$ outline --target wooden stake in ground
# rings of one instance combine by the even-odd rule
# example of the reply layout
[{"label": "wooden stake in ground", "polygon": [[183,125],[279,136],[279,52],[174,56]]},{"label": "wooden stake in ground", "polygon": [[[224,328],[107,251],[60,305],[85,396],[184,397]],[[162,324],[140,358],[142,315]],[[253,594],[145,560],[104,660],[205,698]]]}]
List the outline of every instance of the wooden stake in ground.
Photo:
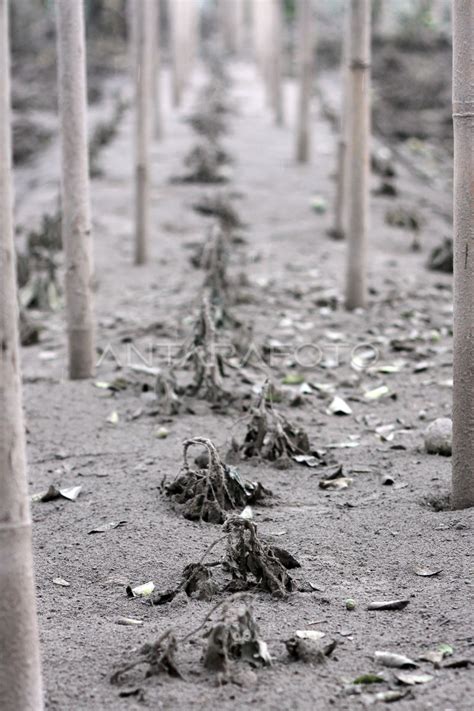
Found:
[{"label": "wooden stake in ground", "polygon": [[282,75],[283,53],[283,10],[281,0],[270,0],[270,6],[269,10],[271,14],[270,27],[270,64],[271,90],[272,102],[275,114],[275,121],[278,126],[283,126],[284,120]]},{"label": "wooden stake in ground", "polygon": [[337,151],[337,169],[334,219],[334,226],[331,231],[331,236],[335,239],[345,239],[347,228],[346,228],[348,205],[347,207],[349,187],[348,168],[349,163],[348,156],[348,118],[350,114],[350,75],[349,66],[350,24],[350,12],[346,11],[344,34],[342,42],[341,67],[342,94]]},{"label": "wooden stake in ground", "polygon": [[348,173],[350,189],[347,233],[348,243],[346,298],[346,308],[353,309],[366,306],[367,298],[367,253],[369,201],[370,76],[370,0],[350,0],[350,53],[349,60],[350,82],[350,113],[348,119],[349,157]]},{"label": "wooden stake in ground", "polygon": [[95,349],[92,286],[93,263],[90,207],[87,119],[86,66],[83,9],[82,3],[75,0],[56,0],[59,98],[62,152],[62,235],[66,269],[65,282],[69,351],[69,374],[72,379],[88,378],[93,375],[95,363]]},{"label": "wooden stake in ground", "polygon": [[151,155],[151,147],[153,128],[154,109],[153,105],[154,93],[153,89],[156,49],[154,45],[156,13],[154,7],[154,0],[135,0],[135,8],[136,16],[134,37],[137,45],[134,53],[136,62],[135,67],[135,265],[142,265],[147,261],[150,226]]},{"label": "wooden stake in ground", "polygon": [[155,0],[154,8],[155,12],[154,28],[155,34],[153,42],[155,48],[154,53],[155,63],[153,72],[154,106],[155,111],[154,122],[154,137],[160,140],[163,136],[162,94],[161,83],[161,34],[160,30],[161,24],[160,4],[159,0]]},{"label": "wooden stake in ground", "polygon": [[13,206],[11,161],[9,49],[8,36],[8,0],[0,0],[0,317],[0,599],[0,704],[3,711],[40,711],[43,707],[31,540],[31,523],[27,489],[25,447],[21,395],[16,273],[13,234]]},{"label": "wooden stake in ground", "polygon": [[453,113],[454,135],[454,349],[453,356],[454,378],[453,401],[453,473],[452,504],[455,509],[474,506],[474,5],[471,0],[454,0],[453,7]]},{"label": "wooden stake in ground", "polygon": [[312,0],[300,0],[298,7],[298,46],[300,54],[299,65],[299,93],[297,123],[296,158],[298,162],[305,163],[309,160],[310,144],[310,130],[309,125],[312,82],[312,74],[314,58],[313,54],[314,42]]}]

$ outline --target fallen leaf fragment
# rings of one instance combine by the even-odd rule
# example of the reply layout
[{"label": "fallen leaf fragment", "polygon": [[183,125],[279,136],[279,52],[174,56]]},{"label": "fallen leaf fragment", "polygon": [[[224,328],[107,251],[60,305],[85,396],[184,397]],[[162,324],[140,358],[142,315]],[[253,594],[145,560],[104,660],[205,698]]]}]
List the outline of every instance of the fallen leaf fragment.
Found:
[{"label": "fallen leaf fragment", "polygon": [[419,658],[422,661],[427,661],[432,663],[435,667],[439,667],[444,658],[453,654],[453,649],[450,644],[441,643],[437,648],[433,650],[429,650],[421,655]]},{"label": "fallen leaf fragment", "polygon": [[374,654],[374,660],[385,666],[395,668],[404,669],[417,668],[419,665],[414,661],[404,655],[382,651],[376,651]]},{"label": "fallen leaf fragment", "polygon": [[108,416],[106,421],[110,424],[114,425],[118,424],[119,420],[119,416],[117,412],[118,411],[114,411]]},{"label": "fallen leaf fragment", "polygon": [[352,411],[351,407],[339,396],[335,396],[328,408],[327,411],[328,414],[339,415],[339,416],[344,415],[351,415]]},{"label": "fallen leaf fragment", "polygon": [[132,618],[122,617],[120,617],[116,619],[116,624],[120,625],[129,626],[139,626],[143,625],[143,621],[138,619]]},{"label": "fallen leaf fragment", "polygon": [[155,587],[153,580],[146,583],[133,588],[129,585],[127,586],[126,590],[128,597],[148,597],[154,591]]},{"label": "fallen leaf fragment", "polygon": [[431,675],[426,673],[412,672],[402,672],[394,674],[398,681],[403,684],[408,685],[424,684],[432,681],[434,677]]},{"label": "fallen leaf fragment", "polygon": [[321,639],[325,637],[326,633],[321,631],[315,630],[297,630],[295,633],[296,637],[303,639],[308,639],[316,641]]},{"label": "fallen leaf fragment", "polygon": [[368,674],[363,674],[355,678],[352,683],[357,685],[366,684],[384,683],[386,681],[384,677],[378,674],[372,673],[366,673]]},{"label": "fallen leaf fragment", "polygon": [[240,514],[240,517],[247,520],[252,520],[253,518],[253,512],[251,506],[245,506],[245,507]]},{"label": "fallen leaf fragment", "polygon": [[319,488],[326,490],[341,490],[349,487],[349,486],[353,481],[353,479],[349,477],[336,477],[338,478],[321,480],[319,483]]},{"label": "fallen leaf fragment", "polygon": [[417,567],[419,568],[415,568],[414,572],[417,576],[424,577],[433,577],[438,575],[444,570],[442,569],[431,569],[423,567]]},{"label": "fallen leaf fragment", "polygon": [[82,489],[81,485],[72,487],[58,488],[51,484],[46,491],[41,492],[32,495],[31,500],[33,503],[53,501],[59,498],[64,498],[72,501],[76,501]]},{"label": "fallen leaf fragment", "polygon": [[112,521],[96,527],[88,532],[90,534],[103,533],[116,528],[124,526],[126,523],[126,521]]},{"label": "fallen leaf fragment", "polygon": [[376,601],[372,602],[368,605],[367,609],[372,611],[381,610],[402,610],[408,605],[410,601],[406,599],[398,599],[400,600]]},{"label": "fallen leaf fragment", "polygon": [[370,401],[374,401],[382,398],[391,395],[391,390],[386,386],[384,385],[365,392],[364,395],[365,400]]}]

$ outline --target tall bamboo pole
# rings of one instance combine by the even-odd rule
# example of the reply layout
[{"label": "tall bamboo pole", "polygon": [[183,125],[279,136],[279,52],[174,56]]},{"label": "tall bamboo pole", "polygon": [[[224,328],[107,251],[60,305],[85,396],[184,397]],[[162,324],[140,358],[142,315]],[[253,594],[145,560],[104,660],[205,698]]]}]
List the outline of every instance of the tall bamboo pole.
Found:
[{"label": "tall bamboo pole", "polygon": [[154,137],[159,140],[163,138],[163,123],[162,100],[161,75],[161,23],[160,4],[159,0],[155,0],[154,7],[155,12],[154,25],[154,36],[153,40],[154,48],[154,57],[155,61],[154,68],[153,84],[154,94]]},{"label": "tall bamboo pole", "polygon": [[0,612],[0,705],[3,711],[39,711],[43,708],[38,631],[37,626],[31,538],[31,521],[27,490],[26,464],[20,369],[16,272],[13,230],[13,200],[11,158],[11,127],[8,13],[8,0],[0,0]]},{"label": "tall bamboo pole", "polygon": [[296,158],[298,162],[305,163],[309,161],[310,145],[310,128],[309,124],[312,83],[314,38],[313,25],[312,0],[300,0],[298,7],[298,45],[300,54],[299,65],[299,92],[296,141]]},{"label": "tall bamboo pole", "polygon": [[353,309],[366,306],[367,296],[367,250],[369,207],[369,149],[370,127],[370,0],[351,0],[350,9],[350,82],[349,147],[349,185],[350,189],[347,233],[348,237],[346,299],[346,308]]},{"label": "tall bamboo pole", "polygon": [[339,124],[339,133],[337,149],[337,169],[334,220],[334,226],[331,231],[331,236],[335,239],[344,239],[347,231],[347,222],[349,183],[348,168],[349,164],[348,143],[348,133],[349,123],[348,118],[350,111],[350,73],[349,69],[350,19],[350,14],[348,6],[346,11],[342,43],[341,62],[342,97]]},{"label": "tall bamboo pole", "polygon": [[151,145],[153,130],[153,100],[154,94],[153,89],[155,58],[154,36],[155,38],[154,25],[155,17],[154,0],[135,0],[136,22],[135,38],[136,42],[135,56],[136,60],[135,73],[135,221],[135,265],[142,265],[147,261],[150,226],[151,153]]},{"label": "tall bamboo pole", "polygon": [[95,344],[92,287],[93,263],[91,226],[87,118],[86,68],[83,5],[75,0],[56,0],[57,39],[58,49],[58,75],[62,154],[62,233],[66,267],[65,284],[69,347],[69,374],[72,379],[88,378],[93,375],[95,360]]},{"label": "tall bamboo pole", "polygon": [[181,105],[182,95],[182,58],[180,55],[181,43],[180,39],[182,32],[182,11],[181,0],[168,0],[169,37],[172,71],[172,93],[173,105],[177,108]]},{"label": "tall bamboo pole", "polygon": [[283,93],[282,83],[283,47],[283,13],[281,0],[271,0],[270,3],[270,68],[272,101],[275,114],[275,121],[278,126],[282,126],[284,122]]},{"label": "tall bamboo pole", "polygon": [[474,5],[471,0],[453,0],[453,113],[454,135],[454,344],[453,357],[454,377],[453,400],[453,463],[452,506],[457,509],[474,506]]}]

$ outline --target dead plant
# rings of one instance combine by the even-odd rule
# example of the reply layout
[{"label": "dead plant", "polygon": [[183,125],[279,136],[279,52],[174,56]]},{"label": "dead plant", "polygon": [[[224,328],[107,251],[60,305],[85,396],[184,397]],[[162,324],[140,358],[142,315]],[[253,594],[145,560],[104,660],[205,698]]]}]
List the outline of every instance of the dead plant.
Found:
[{"label": "dead plant", "polygon": [[294,583],[279,555],[272,547],[263,543],[257,534],[257,528],[253,522],[240,517],[232,517],[225,523],[225,529],[228,533],[226,548],[225,568],[231,572],[233,581],[227,589],[244,589],[255,588],[269,592],[276,597],[284,597],[290,592],[294,590]]},{"label": "dead plant", "polygon": [[118,668],[112,675],[110,680],[112,684],[120,684],[123,680],[123,676],[129,671],[141,665],[147,665],[145,676],[147,678],[155,675],[166,674],[173,677],[182,678],[181,672],[180,672],[175,659],[178,646],[177,641],[172,629],[169,629],[160,636],[156,642],[144,644],[138,652],[138,657]]},{"label": "dead plant", "polygon": [[[243,509],[246,505],[253,504],[271,496],[271,492],[263,487],[259,482],[246,482],[242,480],[238,471],[222,462],[214,445],[210,440],[202,437],[195,437],[184,442],[183,459],[183,471],[173,482],[165,486],[166,494],[175,500],[178,504],[183,505],[183,515],[187,519],[220,524],[227,520],[228,512]],[[206,468],[191,469],[188,459],[188,448],[198,445],[206,448],[208,456],[208,463]]]},{"label": "dead plant", "polygon": [[311,448],[307,433],[302,429],[292,424],[275,409],[271,396],[271,385],[267,379],[262,389],[258,403],[252,410],[246,433],[241,445],[234,441],[231,450],[232,454],[239,453],[241,458],[246,459],[257,457],[270,461],[276,461],[284,457],[290,458],[296,455],[303,455],[310,454]]}]

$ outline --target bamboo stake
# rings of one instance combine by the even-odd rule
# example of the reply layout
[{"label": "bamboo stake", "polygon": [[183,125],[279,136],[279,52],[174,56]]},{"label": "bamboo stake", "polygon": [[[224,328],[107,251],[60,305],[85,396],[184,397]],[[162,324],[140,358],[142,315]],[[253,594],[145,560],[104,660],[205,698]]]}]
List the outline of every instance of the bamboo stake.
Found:
[{"label": "bamboo stake", "polygon": [[180,33],[183,31],[180,29],[181,21],[181,0],[168,0],[169,35],[169,39],[171,52],[172,74],[172,93],[173,105],[177,108],[181,105],[182,95],[182,60],[180,56]]},{"label": "bamboo stake", "polygon": [[154,107],[155,111],[154,120],[154,137],[158,140],[163,139],[163,123],[162,100],[161,77],[161,34],[160,30],[161,24],[160,4],[159,0],[155,0],[154,5],[155,16],[153,25],[154,29],[154,36],[153,40],[154,48],[154,57],[155,61],[154,68],[153,84],[154,94]]},{"label": "bamboo stake", "polygon": [[349,183],[348,169],[349,165],[348,144],[348,135],[349,123],[348,118],[350,111],[350,75],[348,57],[349,59],[350,29],[350,14],[347,7],[345,18],[345,24],[342,45],[341,69],[342,95],[337,152],[337,170],[335,204],[335,217],[334,226],[330,234],[335,239],[344,239],[347,231],[347,222]]},{"label": "bamboo stake", "polygon": [[27,496],[26,462],[20,369],[17,292],[13,226],[13,208],[10,85],[10,69],[8,21],[8,0],[0,0],[0,626],[1,661],[0,666],[0,704],[3,711],[39,711],[43,708],[32,552],[30,507]]},{"label": "bamboo stake", "polygon": [[270,5],[270,64],[271,88],[272,101],[275,114],[275,122],[277,126],[282,126],[284,122],[283,95],[282,84],[282,19],[282,9],[281,0],[271,0]]},{"label": "bamboo stake", "polygon": [[141,265],[147,262],[148,255],[148,247],[150,228],[151,152],[153,113],[153,77],[155,49],[153,40],[155,35],[154,28],[155,12],[153,6],[154,0],[135,0],[136,22],[136,29],[135,33],[136,45],[135,87],[136,91],[135,104],[136,115],[135,120],[135,265]]},{"label": "bamboo stake", "polygon": [[350,52],[350,82],[351,90],[349,124],[349,176],[350,190],[347,234],[348,240],[346,307],[352,309],[367,306],[367,286],[366,282],[369,199],[369,148],[370,126],[370,0],[351,0],[350,11],[350,29],[351,33]]},{"label": "bamboo stake", "polygon": [[453,113],[454,135],[454,338],[453,361],[454,374],[453,401],[453,462],[452,505],[456,509],[474,506],[474,6],[471,0],[453,0]]},{"label": "bamboo stake", "polygon": [[299,93],[296,144],[296,158],[298,162],[305,163],[309,161],[310,145],[310,130],[309,125],[312,82],[312,74],[314,57],[313,52],[314,47],[313,38],[313,31],[312,0],[300,0],[298,22],[298,44],[300,52],[300,62]]},{"label": "bamboo stake", "polygon": [[89,168],[87,122],[86,66],[83,5],[75,0],[56,0],[56,10],[58,45],[58,73],[62,155],[62,234],[66,267],[65,283],[69,352],[69,374],[71,379],[89,378],[93,375],[95,363],[95,344],[92,287],[93,263],[90,208]]}]

